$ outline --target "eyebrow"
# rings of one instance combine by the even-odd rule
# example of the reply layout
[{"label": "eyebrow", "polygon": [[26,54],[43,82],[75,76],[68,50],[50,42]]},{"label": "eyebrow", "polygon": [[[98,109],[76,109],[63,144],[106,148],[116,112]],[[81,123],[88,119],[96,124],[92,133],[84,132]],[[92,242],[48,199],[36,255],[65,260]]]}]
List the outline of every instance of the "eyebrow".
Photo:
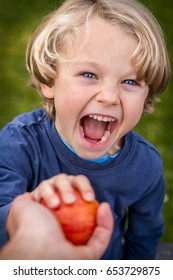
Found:
[{"label": "eyebrow", "polygon": [[76,62],[72,63],[76,66],[88,65],[96,68],[98,67],[102,67],[102,65],[96,62],[88,61],[83,60],[85,61]]},{"label": "eyebrow", "polygon": [[[90,66],[96,68],[100,68],[105,67],[97,62],[85,60],[82,61],[82,59],[80,62],[76,62],[74,61],[73,65],[76,66],[80,66],[82,67],[84,65]],[[128,70],[123,72],[122,75],[125,76],[133,76],[134,78],[135,80],[137,76],[137,72],[136,74],[135,69],[133,70],[134,69],[130,69]]]}]

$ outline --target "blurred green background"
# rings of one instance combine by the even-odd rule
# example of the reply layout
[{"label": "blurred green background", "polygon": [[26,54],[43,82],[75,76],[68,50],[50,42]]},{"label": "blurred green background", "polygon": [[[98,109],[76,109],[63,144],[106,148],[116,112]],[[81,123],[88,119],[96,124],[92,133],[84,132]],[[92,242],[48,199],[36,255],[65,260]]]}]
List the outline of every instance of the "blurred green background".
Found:
[{"label": "blurred green background", "polygon": [[[31,89],[28,85],[28,75],[25,66],[25,53],[27,42],[34,29],[45,15],[57,7],[60,1],[46,0],[1,0],[0,7],[0,95],[0,128],[15,116],[23,112],[32,110],[41,106],[41,101],[35,90]],[[157,104],[155,114],[144,116],[135,130],[140,133],[148,140],[154,144],[159,150],[163,158],[164,164],[165,174],[167,185],[164,210],[165,230],[162,240],[166,242],[173,242],[173,130],[172,126],[173,120],[173,78],[171,78],[169,85],[162,97],[162,102]],[[173,55],[173,51],[172,47],[173,43],[173,0],[143,0],[142,2],[147,5],[159,21],[165,33],[170,58],[172,64]]]}]

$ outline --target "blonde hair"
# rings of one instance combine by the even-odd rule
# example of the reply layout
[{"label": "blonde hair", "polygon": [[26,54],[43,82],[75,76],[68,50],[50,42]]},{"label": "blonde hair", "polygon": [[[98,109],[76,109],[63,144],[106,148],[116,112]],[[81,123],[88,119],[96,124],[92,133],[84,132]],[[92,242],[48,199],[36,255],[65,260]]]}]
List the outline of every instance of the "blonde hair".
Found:
[{"label": "blonde hair", "polygon": [[[144,112],[152,112],[154,103],[158,100],[154,95],[164,91],[168,82],[170,74],[170,65],[162,30],[156,19],[146,7],[134,0],[66,0],[62,6],[51,14],[42,22],[33,35],[28,45],[26,57],[27,57],[27,67],[31,75],[31,84],[40,91],[40,84],[44,84],[50,87],[53,86],[58,70],[58,62],[62,55],[64,50],[71,47],[76,36],[81,40],[84,26],[88,27],[91,19],[96,16],[101,18],[110,23],[119,26],[129,33],[136,37],[138,41],[138,45],[131,59],[132,63],[136,70],[138,78],[145,81],[149,87],[149,93],[144,108]],[[54,118],[54,99],[47,99],[43,97],[44,107],[51,118]]]}]

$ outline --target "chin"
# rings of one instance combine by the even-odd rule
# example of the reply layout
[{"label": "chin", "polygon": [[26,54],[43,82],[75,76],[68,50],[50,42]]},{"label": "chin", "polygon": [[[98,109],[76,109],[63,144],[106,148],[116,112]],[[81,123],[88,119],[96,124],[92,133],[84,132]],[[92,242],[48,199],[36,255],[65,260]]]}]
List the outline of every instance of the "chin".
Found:
[{"label": "chin", "polygon": [[106,153],[98,153],[93,151],[89,152],[83,152],[85,153],[79,152],[76,151],[77,155],[81,158],[88,160],[95,160],[106,155],[108,154]]}]

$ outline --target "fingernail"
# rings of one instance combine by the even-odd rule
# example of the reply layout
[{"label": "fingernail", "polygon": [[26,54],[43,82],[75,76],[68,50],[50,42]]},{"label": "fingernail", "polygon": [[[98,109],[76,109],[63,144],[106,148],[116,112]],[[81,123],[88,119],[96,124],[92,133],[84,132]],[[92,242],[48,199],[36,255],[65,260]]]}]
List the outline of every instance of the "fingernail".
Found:
[{"label": "fingernail", "polygon": [[67,193],[64,198],[65,202],[71,204],[69,203],[74,203],[76,199],[75,195],[72,193]]},{"label": "fingernail", "polygon": [[50,207],[53,208],[58,206],[60,202],[58,197],[53,197],[49,198],[47,202]]},{"label": "fingernail", "polygon": [[92,201],[95,197],[93,193],[91,192],[88,192],[84,193],[84,199],[88,201]]}]

